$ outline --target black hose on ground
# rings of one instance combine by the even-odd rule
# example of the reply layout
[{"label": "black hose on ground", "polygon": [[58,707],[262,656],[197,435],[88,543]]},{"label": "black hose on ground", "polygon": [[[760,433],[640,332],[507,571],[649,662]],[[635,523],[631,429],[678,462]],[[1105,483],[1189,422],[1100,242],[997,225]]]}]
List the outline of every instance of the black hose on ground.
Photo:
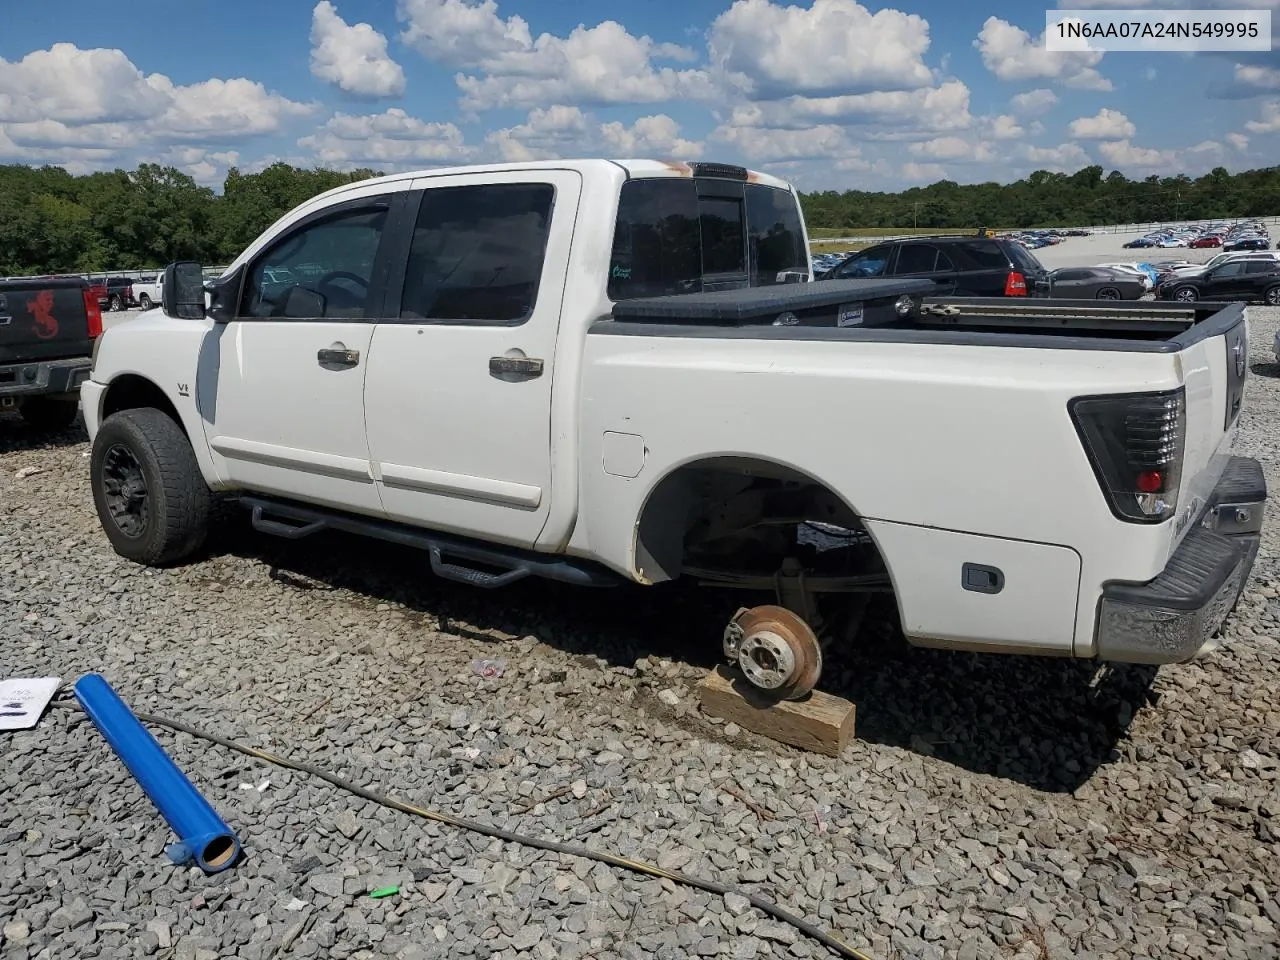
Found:
[{"label": "black hose on ground", "polygon": [[[806,936],[819,942],[840,956],[858,960],[873,960],[870,956],[759,895],[708,879],[690,876],[655,865],[578,845],[524,835],[483,823],[420,807],[375,792],[309,763],[281,757],[196,728],[186,723],[137,711],[139,721],[182,732],[265,762],[315,776],[341,789],[374,803],[409,814],[511,843],[591,860],[646,875],[666,879],[720,896],[732,892],[742,896],[763,913],[794,928]],[[53,706],[81,710],[79,704],[71,699],[51,701]]]}]

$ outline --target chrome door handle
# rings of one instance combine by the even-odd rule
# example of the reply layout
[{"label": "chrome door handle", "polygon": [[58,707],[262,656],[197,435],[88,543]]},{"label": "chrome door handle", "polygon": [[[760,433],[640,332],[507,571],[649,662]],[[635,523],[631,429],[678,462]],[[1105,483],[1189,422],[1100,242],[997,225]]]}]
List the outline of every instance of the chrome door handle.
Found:
[{"label": "chrome door handle", "polygon": [[509,382],[536,378],[542,375],[544,363],[542,359],[515,357],[500,356],[489,358],[489,371],[491,376]]},{"label": "chrome door handle", "polygon": [[358,365],[360,354],[358,350],[351,350],[343,348],[323,348],[317,351],[317,359],[320,366],[331,367],[348,368]]}]

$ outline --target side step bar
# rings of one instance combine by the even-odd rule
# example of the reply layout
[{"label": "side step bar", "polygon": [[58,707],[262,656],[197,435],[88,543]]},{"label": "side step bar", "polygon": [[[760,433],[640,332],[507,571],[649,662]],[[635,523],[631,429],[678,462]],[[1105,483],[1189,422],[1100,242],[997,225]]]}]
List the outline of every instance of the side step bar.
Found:
[{"label": "side step bar", "polygon": [[256,497],[239,497],[240,503],[251,510],[252,524],[256,531],[288,539],[299,539],[326,530],[334,530],[378,539],[427,551],[433,573],[442,578],[486,589],[502,587],[531,575],[579,586],[606,587],[619,585],[623,578],[606,569],[574,558],[539,554],[535,552],[485,543],[372,518],[360,517]]}]

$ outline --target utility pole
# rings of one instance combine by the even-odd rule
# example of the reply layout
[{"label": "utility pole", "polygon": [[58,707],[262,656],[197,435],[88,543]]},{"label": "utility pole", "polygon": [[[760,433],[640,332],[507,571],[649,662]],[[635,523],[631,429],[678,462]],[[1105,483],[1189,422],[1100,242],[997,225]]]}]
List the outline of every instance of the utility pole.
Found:
[{"label": "utility pole", "polygon": [[1175,205],[1175,220],[1180,220],[1180,208],[1181,204],[1180,197],[1180,190],[1175,192],[1176,207]]},{"label": "utility pole", "polygon": [[913,229],[918,229],[918,212],[919,202],[917,201],[913,203]]}]

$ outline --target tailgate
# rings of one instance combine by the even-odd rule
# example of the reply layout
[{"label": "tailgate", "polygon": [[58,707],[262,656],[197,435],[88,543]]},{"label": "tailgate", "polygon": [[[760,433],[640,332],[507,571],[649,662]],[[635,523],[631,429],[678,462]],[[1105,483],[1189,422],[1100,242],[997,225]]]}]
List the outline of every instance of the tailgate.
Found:
[{"label": "tailgate", "polygon": [[77,283],[62,281],[11,281],[0,283],[0,365],[37,360],[88,357],[92,348],[83,286]]},{"label": "tailgate", "polygon": [[1175,340],[1182,348],[1179,354],[1185,379],[1186,425],[1178,511],[1173,524],[1173,549],[1193,526],[1193,521],[1205,507],[1227,464],[1243,404],[1245,385],[1249,369],[1249,331],[1246,311],[1224,303],[1221,313],[1186,332]]}]

